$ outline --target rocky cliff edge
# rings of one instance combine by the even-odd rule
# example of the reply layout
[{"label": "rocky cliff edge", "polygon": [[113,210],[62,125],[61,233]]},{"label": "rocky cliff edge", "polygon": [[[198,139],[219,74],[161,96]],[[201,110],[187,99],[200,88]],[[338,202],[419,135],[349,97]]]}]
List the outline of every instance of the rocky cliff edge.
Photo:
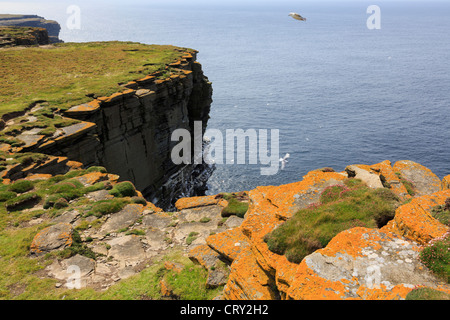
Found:
[{"label": "rocky cliff edge", "polygon": [[[2,172],[2,234],[14,234],[20,230],[28,230],[30,236],[23,239],[29,251],[22,259],[29,259],[41,266],[40,277],[54,279],[58,291],[67,287],[67,268],[74,265],[80,268],[82,286],[104,291],[123,281],[144,271],[172,250],[176,249],[206,270],[203,280],[205,288],[220,290],[217,298],[261,300],[266,299],[404,299],[412,290],[422,287],[432,288],[444,294],[450,293],[448,282],[437,276],[425,266],[420,257],[420,252],[432,243],[449,236],[449,227],[433,216],[433,208],[444,205],[450,194],[450,175],[441,180],[428,169],[413,161],[399,161],[393,165],[388,161],[372,165],[351,165],[342,172],[333,172],[329,169],[311,171],[298,182],[280,186],[258,187],[241,196],[248,205],[248,210],[242,218],[232,214],[225,219],[223,213],[228,204],[223,196],[211,196],[178,199],[176,212],[167,213],[140,197],[140,193],[130,184],[120,183],[117,175],[108,173],[101,167],[82,169],[83,165],[66,158],[28,154],[26,158],[12,154],[2,153],[8,163]],[[393,219],[380,228],[355,227],[340,232],[324,247],[308,255],[299,263],[290,262],[285,256],[270,251],[264,239],[266,235],[288,220],[299,210],[319,204],[323,191],[349,178],[349,176],[377,188],[390,189],[401,201]],[[176,290],[167,278],[161,277],[156,286],[161,298],[179,298]],[[162,268],[168,272],[182,273],[184,266],[167,260]],[[405,176],[409,177],[408,188],[404,186]],[[5,201],[9,191],[11,198]]]}]

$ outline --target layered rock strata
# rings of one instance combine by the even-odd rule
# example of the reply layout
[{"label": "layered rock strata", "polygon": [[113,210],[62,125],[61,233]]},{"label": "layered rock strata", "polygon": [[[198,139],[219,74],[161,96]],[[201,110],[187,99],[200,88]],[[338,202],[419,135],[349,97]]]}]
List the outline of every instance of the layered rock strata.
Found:
[{"label": "layered rock strata", "polygon": [[43,28],[47,30],[48,34],[48,38],[50,43],[54,43],[63,42],[59,39],[59,35],[61,28],[60,24],[53,20],[48,20],[42,17],[35,15],[26,15],[4,14],[0,14],[0,26],[5,26],[12,27],[10,26],[26,27],[30,27]]},{"label": "layered rock strata", "polygon": [[[132,181],[144,196],[162,208],[170,209],[177,198],[204,194],[206,183],[214,168],[205,164],[174,164],[171,158],[171,150],[179,141],[171,141],[171,134],[177,129],[186,129],[193,134],[195,121],[201,122],[203,133],[206,129],[212,98],[212,85],[203,74],[201,66],[196,60],[196,51],[188,51],[180,60],[168,65],[169,77],[160,80],[157,73],[122,85],[124,90],[108,97],[98,97],[88,103],[71,107],[63,115],[81,122],[59,129],[52,137],[45,137],[37,133],[25,132],[17,137],[26,144],[14,152],[30,151],[66,157],[81,162],[86,166],[100,165],[117,174],[124,180]],[[34,109],[40,108],[37,104]]]}]

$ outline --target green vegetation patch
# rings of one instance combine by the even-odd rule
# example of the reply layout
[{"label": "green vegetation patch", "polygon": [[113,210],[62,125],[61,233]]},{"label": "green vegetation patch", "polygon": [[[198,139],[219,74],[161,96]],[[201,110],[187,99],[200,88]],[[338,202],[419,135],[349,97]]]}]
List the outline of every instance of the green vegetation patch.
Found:
[{"label": "green vegetation patch", "polygon": [[93,215],[97,217],[100,217],[104,215],[118,212],[123,209],[125,205],[129,203],[130,202],[124,199],[116,198],[115,199],[107,200],[102,200],[95,203],[92,208],[85,216],[89,216]]},{"label": "green vegetation patch", "polygon": [[1,26],[0,29],[0,36],[3,37],[19,38],[34,39],[34,38],[31,33],[32,32],[40,29],[31,27],[9,26]]},{"label": "green vegetation patch", "polygon": [[411,181],[403,177],[400,172],[396,172],[395,174],[399,177],[400,181],[405,187],[409,195],[413,196],[416,194],[415,187],[414,183]]},{"label": "green vegetation patch", "polygon": [[18,180],[10,185],[8,189],[13,192],[20,193],[24,193],[33,189],[34,187],[34,186],[33,182],[26,180]]},{"label": "green vegetation patch", "polygon": [[0,115],[15,111],[22,111],[35,103],[45,101],[49,105],[41,113],[56,108],[65,110],[73,106],[88,102],[94,97],[109,96],[122,89],[119,84],[142,78],[152,73],[161,71],[163,77],[166,65],[171,63],[180,58],[187,49],[170,46],[150,45],[128,42],[92,42],[88,43],[66,43],[43,47],[19,47],[3,49],[0,58]]},{"label": "green vegetation patch", "polygon": [[450,294],[449,294],[445,292],[426,287],[423,287],[412,290],[406,297],[406,300],[450,300]]},{"label": "green vegetation patch", "polygon": [[223,217],[228,217],[232,215],[236,215],[239,217],[243,218],[247,211],[249,206],[248,201],[248,196],[246,192],[240,192],[238,193],[221,193],[220,195],[223,199],[227,200],[228,204],[227,207],[223,208],[222,213],[221,213]]},{"label": "green vegetation patch", "polygon": [[345,181],[345,185],[337,185],[326,188],[321,194],[320,203],[301,210],[266,236],[265,241],[272,252],[285,255],[290,262],[300,263],[303,258],[318,249],[325,247],[332,238],[342,231],[355,227],[361,226],[371,228],[381,227],[394,217],[396,208],[400,205],[399,199],[388,189],[371,189],[359,180],[351,178]]},{"label": "green vegetation patch", "polygon": [[33,192],[29,192],[21,195],[15,198],[10,199],[5,202],[6,209],[9,211],[18,211],[34,207],[40,200],[41,199],[39,195],[37,193]]},{"label": "green vegetation patch", "polygon": [[130,182],[126,181],[118,183],[108,192],[108,193],[116,197],[133,197],[137,195],[134,185]]},{"label": "green vegetation patch", "polygon": [[450,226],[450,198],[447,198],[444,205],[438,205],[432,208],[431,213],[432,216],[436,219],[443,224]]},{"label": "green vegetation patch", "polygon": [[447,283],[450,283],[450,250],[449,252],[450,245],[450,232],[447,232],[443,237],[439,239],[435,239],[422,250],[420,254],[420,259],[424,265],[425,265],[438,276],[443,278]]}]

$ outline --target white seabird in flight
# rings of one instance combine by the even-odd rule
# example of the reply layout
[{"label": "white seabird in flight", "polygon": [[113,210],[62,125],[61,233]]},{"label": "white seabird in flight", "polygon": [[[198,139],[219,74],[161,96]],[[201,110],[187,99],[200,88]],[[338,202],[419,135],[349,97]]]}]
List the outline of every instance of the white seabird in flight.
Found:
[{"label": "white seabird in flight", "polygon": [[306,18],[303,17],[297,13],[293,12],[289,13],[289,15],[290,16],[295,19],[298,20],[302,21],[306,21]]},{"label": "white seabird in flight", "polygon": [[288,152],[284,157],[279,159],[279,160],[281,163],[281,170],[284,170],[285,166],[288,161],[287,159],[291,156],[290,155]]}]

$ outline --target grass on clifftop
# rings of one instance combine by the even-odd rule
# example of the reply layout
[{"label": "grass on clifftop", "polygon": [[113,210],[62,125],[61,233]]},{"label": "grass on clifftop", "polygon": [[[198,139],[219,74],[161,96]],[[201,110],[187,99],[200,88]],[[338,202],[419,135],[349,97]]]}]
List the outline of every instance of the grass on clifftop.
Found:
[{"label": "grass on clifftop", "polygon": [[359,180],[351,178],[345,181],[345,186],[339,185],[328,187],[321,193],[320,204],[298,211],[295,215],[266,236],[265,240],[270,250],[278,254],[284,254],[290,262],[299,263],[304,257],[321,248],[325,247],[332,238],[342,231],[359,226],[371,228],[381,227],[394,217],[396,209],[400,203],[397,197],[389,190],[385,188],[379,189],[371,189]]},{"label": "grass on clifftop", "polygon": [[47,101],[50,108],[66,109],[70,107],[91,101],[93,97],[109,96],[122,88],[118,84],[142,78],[156,71],[164,71],[166,66],[180,58],[187,49],[170,46],[149,45],[127,42],[93,42],[89,43],[67,43],[41,47],[17,47],[1,49],[0,62],[0,116],[13,111],[22,111],[37,101]]}]

